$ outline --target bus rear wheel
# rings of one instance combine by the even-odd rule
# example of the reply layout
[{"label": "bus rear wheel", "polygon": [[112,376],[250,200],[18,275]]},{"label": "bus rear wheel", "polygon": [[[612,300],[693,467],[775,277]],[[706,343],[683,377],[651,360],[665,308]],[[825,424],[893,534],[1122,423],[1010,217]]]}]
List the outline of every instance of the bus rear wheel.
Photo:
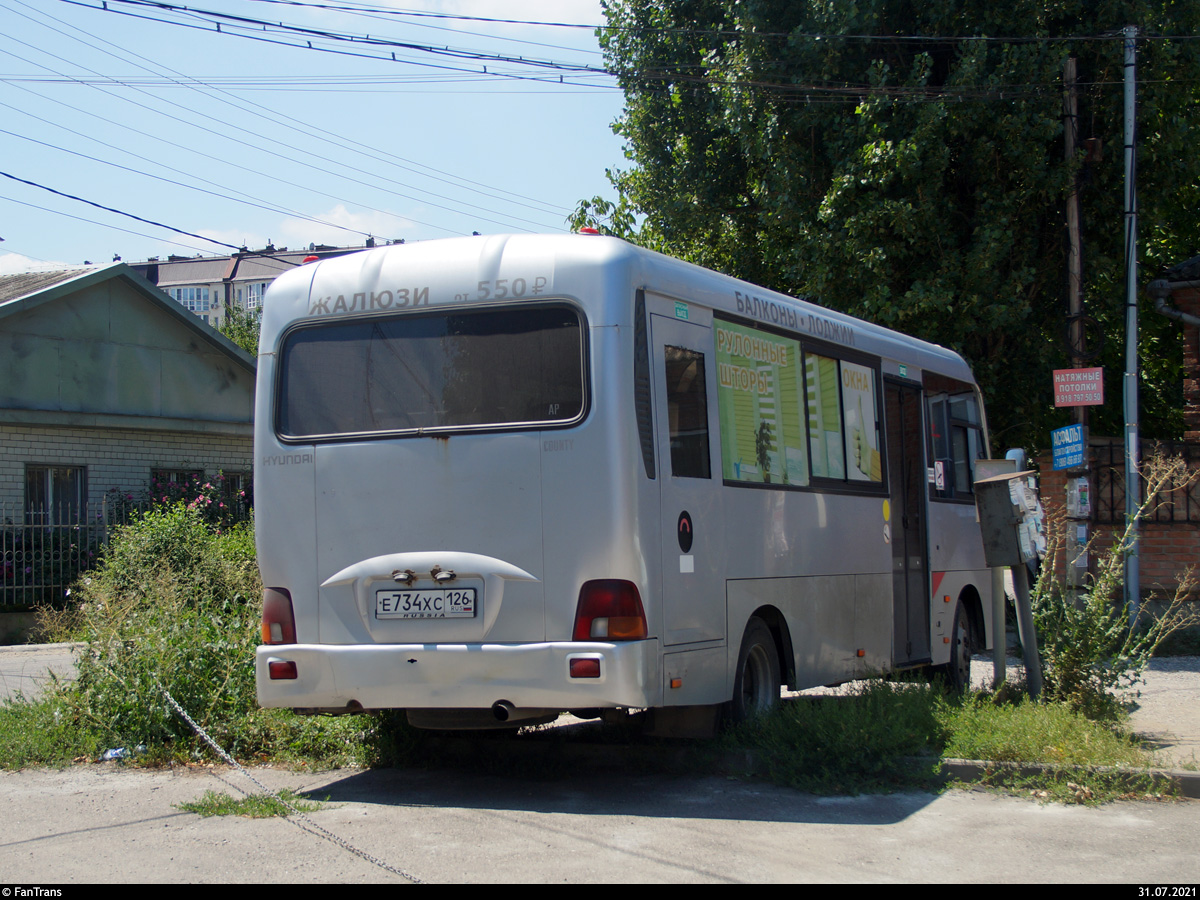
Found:
[{"label": "bus rear wheel", "polygon": [[728,718],[735,724],[769,713],[779,706],[780,700],[781,668],[777,649],[772,632],[761,619],[753,616],[748,623],[741,644],[735,677],[733,695],[728,707]]}]

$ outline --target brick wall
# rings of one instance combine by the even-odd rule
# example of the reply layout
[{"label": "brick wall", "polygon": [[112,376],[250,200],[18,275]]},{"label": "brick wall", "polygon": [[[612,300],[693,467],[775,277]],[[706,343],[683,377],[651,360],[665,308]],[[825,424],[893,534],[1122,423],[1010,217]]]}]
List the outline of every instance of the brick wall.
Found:
[{"label": "brick wall", "polygon": [[[1142,594],[1173,594],[1178,583],[1178,577],[1187,567],[1200,565],[1200,524],[1183,521],[1143,521],[1139,529],[1139,568]],[[1039,457],[1040,487],[1043,502],[1049,514],[1066,509],[1066,473],[1052,470],[1052,455],[1048,452]],[[1104,524],[1091,521],[1088,527],[1095,540],[1093,556],[1112,545],[1114,532],[1123,531],[1125,526],[1118,524]],[[1094,521],[1097,507],[1097,475],[1095,462],[1099,451],[1111,442],[1096,438],[1088,449],[1093,455],[1091,478]],[[1118,501],[1123,504],[1123,494]],[[1123,482],[1123,473],[1118,477]]]},{"label": "brick wall", "polygon": [[[1184,324],[1182,341],[1183,353],[1183,368],[1185,375],[1183,380],[1185,433],[1183,438],[1189,442],[1200,442],[1200,329],[1192,325]],[[1200,316],[1200,288],[1187,288],[1173,292],[1172,300],[1176,308],[1185,313],[1195,316]]]},{"label": "brick wall", "polygon": [[138,493],[148,487],[151,469],[203,469],[206,475],[251,471],[253,458],[252,437],[213,434],[110,429],[0,425],[0,507],[23,510],[26,464],[87,466],[88,502],[99,504],[110,487]]}]

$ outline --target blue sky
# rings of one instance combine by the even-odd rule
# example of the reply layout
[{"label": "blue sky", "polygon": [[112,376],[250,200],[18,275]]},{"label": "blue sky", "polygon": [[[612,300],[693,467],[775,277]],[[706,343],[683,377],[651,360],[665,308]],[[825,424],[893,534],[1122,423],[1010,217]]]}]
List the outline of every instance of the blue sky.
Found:
[{"label": "blue sky", "polygon": [[[220,245],[181,235],[51,193],[45,187],[235,246],[359,245],[369,233],[380,239],[424,240],[461,234],[565,230],[565,217],[580,199],[611,194],[604,169],[623,165],[621,144],[609,127],[621,111],[622,97],[611,78],[579,68],[603,66],[594,31],[564,25],[602,23],[599,0],[377,0],[329,5],[375,8],[370,14],[259,0],[201,0],[186,12],[115,0],[103,11],[101,0],[0,0],[0,171],[41,187],[0,176],[0,274],[27,268],[179,254],[189,256],[227,253]],[[549,26],[387,14],[387,10],[561,23]],[[291,25],[359,40],[312,39],[315,48],[274,44],[299,41]],[[286,30],[224,19],[219,33],[209,12],[288,25]],[[481,56],[535,58],[537,65]]]}]

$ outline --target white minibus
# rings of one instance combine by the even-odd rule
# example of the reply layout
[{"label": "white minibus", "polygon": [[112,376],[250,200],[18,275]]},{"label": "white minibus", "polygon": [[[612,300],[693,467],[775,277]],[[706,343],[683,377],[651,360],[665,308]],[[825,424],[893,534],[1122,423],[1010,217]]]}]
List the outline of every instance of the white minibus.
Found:
[{"label": "white minibus", "polygon": [[657,733],[697,733],[774,707],[783,685],[799,689],[907,669],[938,667],[957,685],[969,675],[970,652],[990,646],[990,588],[972,490],[974,461],[988,454],[982,400],[967,364],[952,351],[601,235],[483,236],[390,246],[303,265],[277,278],[264,299],[254,432],[257,546],[264,586],[263,642],[256,654],[259,703],[322,714],[400,708],[421,728],[480,728],[545,722],[564,711],[608,718],[644,710]]}]

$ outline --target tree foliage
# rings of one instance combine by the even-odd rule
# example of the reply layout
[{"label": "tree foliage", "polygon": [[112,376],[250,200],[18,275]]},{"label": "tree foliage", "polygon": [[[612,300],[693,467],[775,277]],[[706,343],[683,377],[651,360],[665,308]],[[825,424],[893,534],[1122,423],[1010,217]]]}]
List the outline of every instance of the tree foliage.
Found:
[{"label": "tree foliage", "polygon": [[[953,347],[968,357],[988,395],[999,442],[1033,441],[1057,423],[1050,399],[1050,368],[1070,365],[1065,339],[1067,245],[1064,206],[1073,178],[1081,185],[1087,311],[1103,332],[1108,411],[1093,430],[1119,432],[1124,289],[1122,107],[1123,25],[1139,25],[1139,183],[1143,268],[1153,273],[1193,254],[1200,197],[1200,116],[1200,41],[1168,38],[1200,34],[1200,5],[1161,0],[1019,0],[1002,4],[973,0],[850,0],[835,3],[816,0],[611,0],[600,41],[626,95],[626,110],[613,128],[626,140],[630,167],[610,174],[621,199],[582,203],[575,219],[713,268]],[[1179,356],[1176,326],[1150,313],[1143,317],[1145,431],[1168,436],[1179,429]],[[1063,159],[1063,60],[1078,57],[1081,145],[1074,159]]]},{"label": "tree foliage", "polygon": [[219,327],[220,332],[252,356],[257,358],[261,324],[261,315],[257,312],[245,310],[233,305],[227,311],[225,320]]}]

